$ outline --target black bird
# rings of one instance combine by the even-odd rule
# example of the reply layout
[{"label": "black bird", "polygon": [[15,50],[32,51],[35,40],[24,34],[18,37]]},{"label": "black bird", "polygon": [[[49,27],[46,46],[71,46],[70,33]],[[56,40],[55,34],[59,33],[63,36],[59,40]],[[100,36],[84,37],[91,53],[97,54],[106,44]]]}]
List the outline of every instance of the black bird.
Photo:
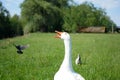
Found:
[{"label": "black bird", "polygon": [[25,45],[15,45],[14,43],[14,45],[17,49],[17,53],[19,54],[23,54],[23,50],[29,47],[29,44]]}]

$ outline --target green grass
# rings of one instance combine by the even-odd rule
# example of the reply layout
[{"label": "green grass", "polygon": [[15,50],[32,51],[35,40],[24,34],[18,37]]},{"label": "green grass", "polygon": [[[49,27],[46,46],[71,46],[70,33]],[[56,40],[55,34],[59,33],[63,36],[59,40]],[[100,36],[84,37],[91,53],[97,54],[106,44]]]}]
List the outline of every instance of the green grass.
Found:
[{"label": "green grass", "polygon": [[[59,39],[56,39],[54,38],[55,34],[51,33],[35,33],[27,35],[20,37],[10,38],[8,39],[0,40],[0,80],[53,80],[54,76],[62,62],[64,55],[64,48],[63,41]],[[87,80],[119,80],[120,78],[120,34],[71,34],[72,40],[72,53],[73,67],[75,71],[79,73]],[[23,54],[17,54],[16,51],[15,46],[14,48],[13,43],[18,44],[30,44],[30,47],[25,50]],[[81,65],[75,65],[75,59],[77,56],[79,52],[81,56],[83,64]]]}]

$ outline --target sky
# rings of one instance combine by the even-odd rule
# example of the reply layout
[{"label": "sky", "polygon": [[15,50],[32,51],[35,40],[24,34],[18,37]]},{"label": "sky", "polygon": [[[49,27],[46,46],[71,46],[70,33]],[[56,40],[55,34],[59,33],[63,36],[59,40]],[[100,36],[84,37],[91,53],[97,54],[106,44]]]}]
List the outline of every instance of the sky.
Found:
[{"label": "sky", "polygon": [[[105,9],[107,13],[108,17],[109,15],[112,21],[113,20],[117,26],[120,26],[120,0],[74,0],[75,3],[80,4],[81,4],[86,1],[91,2],[96,6],[94,7],[99,7]],[[13,16],[15,14],[20,15],[21,12],[20,5],[24,0],[1,0],[0,1],[2,1],[3,6],[10,12],[11,16]]]}]

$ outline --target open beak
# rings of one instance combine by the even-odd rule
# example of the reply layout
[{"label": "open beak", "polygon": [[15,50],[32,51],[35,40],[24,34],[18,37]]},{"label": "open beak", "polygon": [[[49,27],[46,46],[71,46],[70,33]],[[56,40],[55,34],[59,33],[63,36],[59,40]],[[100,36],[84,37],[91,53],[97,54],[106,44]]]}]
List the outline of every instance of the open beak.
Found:
[{"label": "open beak", "polygon": [[56,38],[61,38],[61,34],[64,32],[54,31],[57,33],[55,37]]}]

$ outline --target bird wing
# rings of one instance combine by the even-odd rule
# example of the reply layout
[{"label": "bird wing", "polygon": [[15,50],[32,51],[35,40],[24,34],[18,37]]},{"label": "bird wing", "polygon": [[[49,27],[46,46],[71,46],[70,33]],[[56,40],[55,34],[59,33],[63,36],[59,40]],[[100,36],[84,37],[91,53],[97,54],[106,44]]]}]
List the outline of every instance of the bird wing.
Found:
[{"label": "bird wing", "polygon": [[22,45],[21,44],[20,49],[23,50],[29,47],[29,45]]},{"label": "bird wing", "polygon": [[20,50],[20,45],[17,45],[13,44],[16,48],[16,49]]}]

